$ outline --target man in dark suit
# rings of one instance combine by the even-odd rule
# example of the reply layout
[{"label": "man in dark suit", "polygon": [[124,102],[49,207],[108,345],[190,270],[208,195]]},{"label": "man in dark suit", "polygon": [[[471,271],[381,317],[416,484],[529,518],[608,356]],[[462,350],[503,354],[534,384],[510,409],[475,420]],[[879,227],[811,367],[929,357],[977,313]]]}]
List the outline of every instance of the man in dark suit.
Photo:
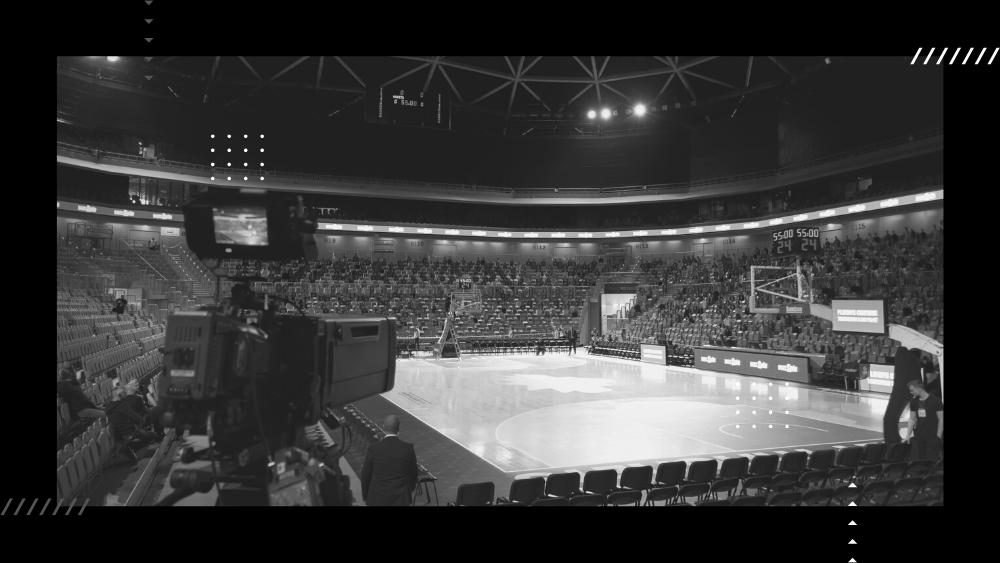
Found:
[{"label": "man in dark suit", "polygon": [[417,484],[418,468],[413,444],[402,441],[398,438],[400,420],[394,415],[388,415],[384,423],[385,439],[370,446],[361,475],[362,497],[367,506],[408,506],[412,499],[411,495]]}]

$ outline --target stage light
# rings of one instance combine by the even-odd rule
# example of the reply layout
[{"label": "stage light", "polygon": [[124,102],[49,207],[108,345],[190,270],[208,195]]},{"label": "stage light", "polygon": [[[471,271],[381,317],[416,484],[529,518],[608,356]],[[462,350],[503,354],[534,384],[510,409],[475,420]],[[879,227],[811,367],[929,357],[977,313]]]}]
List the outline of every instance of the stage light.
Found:
[{"label": "stage light", "polygon": [[740,428],[740,425],[738,425],[734,426],[738,429]]},{"label": "stage light", "polygon": [[260,180],[262,180],[263,182],[264,178],[263,175],[262,177],[261,175]]},{"label": "stage light", "polygon": [[769,400],[774,400],[772,399],[774,398],[769,396]]},{"label": "stage light", "polygon": [[596,117],[596,113],[594,110],[590,110],[587,114],[588,118],[593,119]]},{"label": "stage light", "polygon": [[232,180],[230,179],[232,178],[227,176],[227,180]]},{"label": "stage light", "polygon": [[262,133],[260,137],[263,138],[264,138],[264,136]]},{"label": "stage light", "polygon": [[789,425],[786,424],[785,427],[787,430],[789,427]]},{"label": "stage light", "polygon": [[245,147],[244,152],[247,152],[249,150],[246,148]]},{"label": "stage light", "polygon": [[232,167],[231,162],[227,162],[227,167],[231,167],[231,165]]},{"label": "stage light", "polygon": [[231,138],[231,134],[227,134],[227,138]]},{"label": "stage light", "polygon": [[120,57],[114,56],[106,56],[107,60],[111,62],[116,62],[119,58]]},{"label": "stage light", "polygon": [[264,152],[264,149],[262,148],[261,147],[260,152]]},{"label": "stage light", "polygon": [[245,162],[244,165],[246,168],[248,165],[248,163]]},{"label": "stage light", "polygon": [[751,426],[753,427],[751,428],[754,428],[755,430],[756,426],[755,424]]},{"label": "stage light", "polygon": [[248,181],[248,177],[244,177],[245,182],[247,179]]},{"label": "stage light", "polygon": [[773,412],[773,411],[769,411],[769,415],[774,413]]},{"label": "stage light", "polygon": [[262,161],[260,164],[261,168],[262,166],[263,168],[264,164]]},{"label": "stage light", "polygon": [[773,425],[768,425],[769,430],[770,429],[773,428]]},{"label": "stage light", "polygon": [[248,135],[245,134],[244,137],[245,139],[248,138]]},{"label": "stage light", "polygon": [[214,178],[216,177],[212,176],[209,178],[214,181],[216,179]]},{"label": "stage light", "polygon": [[227,148],[227,152],[231,152],[231,148]]},{"label": "stage light", "polygon": [[212,152],[214,153],[214,148],[212,148],[211,151]]},{"label": "stage light", "polygon": [[753,416],[754,414],[755,416],[756,412],[754,409],[752,412]]},{"label": "stage light", "polygon": [[213,134],[211,134],[210,137],[214,139],[215,135]]},{"label": "stage light", "polygon": [[774,384],[770,382],[769,381],[768,386],[772,386]]},{"label": "stage light", "polygon": [[641,116],[645,113],[646,109],[645,105],[639,104],[637,105],[636,105],[634,109],[635,113],[637,116]]},{"label": "stage light", "polygon": [[606,120],[610,118],[611,113],[609,109],[606,108],[601,110],[601,117]]},{"label": "stage light", "polygon": [[215,164],[213,161],[211,164],[212,168],[213,166],[214,168]]}]

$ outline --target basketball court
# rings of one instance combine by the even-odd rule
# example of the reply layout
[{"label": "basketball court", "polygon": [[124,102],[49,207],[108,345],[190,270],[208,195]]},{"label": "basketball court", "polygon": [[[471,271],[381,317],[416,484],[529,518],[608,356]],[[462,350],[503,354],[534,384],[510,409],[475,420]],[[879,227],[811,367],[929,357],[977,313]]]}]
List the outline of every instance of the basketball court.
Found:
[{"label": "basketball court", "polygon": [[580,348],[580,355],[463,356],[462,360],[411,359],[397,362],[395,388],[381,397],[512,479],[558,472],[650,465],[676,460],[722,459],[733,457],[833,448],[882,441],[882,419],[888,396],[839,392],[807,385],[592,356]]}]

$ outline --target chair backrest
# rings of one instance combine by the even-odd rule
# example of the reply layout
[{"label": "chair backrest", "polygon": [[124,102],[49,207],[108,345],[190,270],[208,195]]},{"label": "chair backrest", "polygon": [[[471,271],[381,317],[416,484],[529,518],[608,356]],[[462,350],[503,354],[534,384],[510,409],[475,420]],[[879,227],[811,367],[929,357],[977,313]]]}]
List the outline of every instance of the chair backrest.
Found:
[{"label": "chair backrest", "polygon": [[860,463],[863,450],[862,446],[851,446],[840,449],[837,453],[835,465],[842,467],[857,467]]},{"label": "chair backrest", "polygon": [[810,454],[807,465],[807,469],[812,470],[826,470],[834,465],[836,455],[836,451],[832,449],[815,450]]},{"label": "chair backrest", "polygon": [[613,491],[617,484],[617,470],[613,469],[597,470],[588,471],[584,476],[582,490],[588,493],[602,495],[606,495]]},{"label": "chair backrest", "polygon": [[909,463],[903,476],[920,476],[924,475],[930,471],[933,465],[933,463],[929,460],[916,460]]},{"label": "chair backrest", "polygon": [[710,492],[711,488],[709,483],[695,483],[682,486],[679,490],[677,496],[683,498],[702,496]]},{"label": "chair backrest", "polygon": [[569,499],[569,506],[602,506],[606,503],[606,498],[604,495],[594,494],[586,494],[575,496]]},{"label": "chair backrest", "polygon": [[562,497],[566,497],[578,491],[580,483],[580,474],[576,472],[570,473],[556,473],[549,475],[546,480],[545,495],[552,495]]},{"label": "chair backrest", "polygon": [[650,466],[643,466],[639,467],[626,467],[622,472],[620,482],[620,487],[637,490],[644,490],[649,488],[651,484],[653,475],[653,468]]},{"label": "chair backrest", "polygon": [[866,465],[881,464],[885,453],[886,445],[885,443],[870,443],[864,445],[862,450],[861,463]]},{"label": "chair backrest", "polygon": [[750,461],[748,458],[742,457],[736,457],[723,460],[719,472],[719,479],[736,478],[741,478],[746,475],[749,467]]},{"label": "chair backrest", "polygon": [[714,459],[691,462],[687,480],[696,483],[708,483],[715,479],[718,467],[718,461]]},{"label": "chair backrest", "polygon": [[533,478],[514,480],[511,485],[509,496],[510,501],[529,504],[544,496],[545,480],[542,476]]},{"label": "chair backrest", "polygon": [[647,503],[654,503],[660,501],[669,501],[676,497],[679,489],[675,484],[675,486],[663,487],[654,487],[647,493],[646,500]]},{"label": "chair backrest", "polygon": [[642,492],[639,490],[629,490],[627,491],[620,491],[612,493],[607,497],[607,504],[610,505],[616,506],[624,504],[633,504],[637,505],[642,499]]},{"label": "chair backrest", "polygon": [[454,504],[458,506],[479,506],[490,505],[494,499],[495,486],[493,482],[481,482],[483,483],[465,484],[459,486]]},{"label": "chair backrest", "polygon": [[808,455],[806,452],[796,451],[786,453],[786,454],[780,458],[779,471],[786,473],[799,473],[805,469],[808,459]]},{"label": "chair backrest", "polygon": [[801,504],[806,505],[827,505],[835,493],[835,489],[831,488],[822,488],[818,489],[805,491],[802,496]]},{"label": "chair backrest", "polygon": [[906,461],[910,453],[911,447],[911,443],[895,442],[886,446],[884,463],[898,463]]},{"label": "chair backrest", "polygon": [[779,461],[779,457],[776,453],[770,455],[758,456],[754,457],[750,464],[748,474],[753,475],[771,475],[775,473],[777,469]]},{"label": "chair backrest", "polygon": [[780,493],[773,496],[767,504],[767,506],[796,506],[801,502],[803,494],[798,491],[794,491],[795,492]]},{"label": "chair backrest", "polygon": [[657,486],[672,486],[679,485],[684,478],[687,466],[686,461],[677,461],[675,462],[668,462],[659,464],[656,474],[655,482]]},{"label": "chair backrest", "polygon": [[863,491],[863,496],[867,496],[873,494],[887,492],[893,488],[894,483],[891,481],[875,481],[865,485]]},{"label": "chair backrest", "polygon": [[548,498],[544,499],[540,499],[533,502],[530,506],[566,506],[569,504],[569,500],[566,498]]},{"label": "chair backrest", "polygon": [[709,500],[700,502],[695,505],[697,506],[730,506],[729,500],[725,499],[719,500]]},{"label": "chair backrest", "polygon": [[735,498],[732,502],[731,506],[766,506],[766,499],[762,496],[741,496]]},{"label": "chair backrest", "polygon": [[731,497],[733,492],[733,491],[739,487],[740,481],[740,477],[728,477],[730,478],[725,478],[714,481],[711,485],[711,492],[728,492]]}]

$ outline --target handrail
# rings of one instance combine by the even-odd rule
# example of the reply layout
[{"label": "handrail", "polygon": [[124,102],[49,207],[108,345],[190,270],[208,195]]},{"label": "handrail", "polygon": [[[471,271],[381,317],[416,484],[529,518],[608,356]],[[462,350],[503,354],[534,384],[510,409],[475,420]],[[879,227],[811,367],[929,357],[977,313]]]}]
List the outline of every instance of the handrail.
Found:
[{"label": "handrail", "polygon": [[[491,192],[509,194],[512,198],[521,195],[529,196],[555,192],[553,187],[514,188],[506,187],[383,179],[366,177],[341,176],[293,172],[263,171],[255,169],[222,168],[160,159],[141,157],[136,155],[99,151],[99,158],[105,158],[185,169],[209,173],[213,172],[283,178],[350,183],[375,184],[385,186],[401,186],[477,192]],[[642,191],[658,193],[671,192],[683,193],[693,187],[705,186],[777,176],[884,149],[943,134],[943,127],[938,127],[826,156],[791,166],[716,178],[678,183],[615,186],[594,188],[560,188],[561,193],[617,194]],[[57,149],[94,156],[98,151],[69,143],[57,141]]]},{"label": "handrail", "polygon": [[119,241],[126,243],[126,246],[130,249],[145,263],[150,267],[150,269],[157,273],[165,282],[169,279],[157,270],[147,261],[145,259],[142,255],[137,252],[127,240],[120,238]]}]

